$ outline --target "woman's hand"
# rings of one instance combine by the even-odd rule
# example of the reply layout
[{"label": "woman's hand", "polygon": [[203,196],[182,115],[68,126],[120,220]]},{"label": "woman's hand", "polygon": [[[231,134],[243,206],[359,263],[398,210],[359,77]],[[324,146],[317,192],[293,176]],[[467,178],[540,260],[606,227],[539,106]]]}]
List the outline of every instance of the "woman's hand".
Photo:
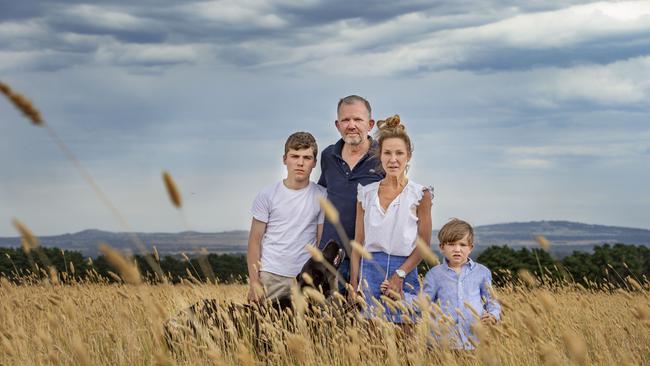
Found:
[{"label": "woman's hand", "polygon": [[385,280],[381,283],[380,287],[381,293],[393,300],[399,300],[403,297],[402,294],[401,294],[390,289],[390,282],[386,280]]},{"label": "woman's hand", "polygon": [[392,292],[399,295],[401,299],[402,296],[403,298],[403,286],[404,280],[395,273],[389,278],[388,282],[388,286],[386,290],[386,292],[390,294]]},{"label": "woman's hand", "polygon": [[355,303],[357,299],[358,293],[357,294],[358,291],[357,286],[355,286],[351,284],[352,283],[357,283],[350,281],[352,282],[348,284],[346,284],[346,297],[347,301],[351,303]]}]

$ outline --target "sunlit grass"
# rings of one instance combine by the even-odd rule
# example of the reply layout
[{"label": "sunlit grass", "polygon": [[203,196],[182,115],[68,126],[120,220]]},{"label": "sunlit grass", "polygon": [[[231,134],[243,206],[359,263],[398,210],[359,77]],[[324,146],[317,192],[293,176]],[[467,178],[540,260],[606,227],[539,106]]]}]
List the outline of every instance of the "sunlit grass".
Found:
[{"label": "sunlit grass", "polygon": [[265,332],[272,335],[270,352],[257,353],[249,338],[242,338],[229,342],[212,342],[208,337],[199,341],[193,338],[184,338],[176,355],[167,352],[162,333],[163,321],[200,299],[216,298],[226,302],[244,303],[247,288],[242,285],[117,285],[95,284],[52,285],[48,282],[20,287],[3,280],[0,289],[0,364],[75,364],[86,363],[107,365],[122,364],[136,365],[165,364],[238,364],[310,365],[405,364],[407,359],[413,365],[437,363],[470,365],[475,363],[513,365],[614,364],[650,364],[650,299],[648,290],[629,292],[621,290],[612,292],[592,291],[577,287],[527,289],[523,287],[503,289],[499,292],[503,303],[502,323],[484,330],[481,343],[475,352],[461,354],[444,349],[427,347],[430,338],[423,324],[417,325],[412,335],[406,336],[396,327],[383,323],[373,326],[364,321],[344,328],[322,316],[312,320],[307,316],[304,327],[297,327],[293,333],[261,319],[261,328],[268,327]]}]

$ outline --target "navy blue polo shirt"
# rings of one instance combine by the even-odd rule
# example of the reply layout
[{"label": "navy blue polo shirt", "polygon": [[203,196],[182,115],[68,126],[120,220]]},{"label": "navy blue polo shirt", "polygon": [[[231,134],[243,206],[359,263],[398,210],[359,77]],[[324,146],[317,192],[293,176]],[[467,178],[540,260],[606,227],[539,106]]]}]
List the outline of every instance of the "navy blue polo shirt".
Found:
[{"label": "navy blue polo shirt", "polygon": [[[341,138],[337,143],[329,146],[322,151],[320,162],[321,166],[321,174],[318,184],[327,189],[327,197],[338,211],[340,221],[350,239],[354,238],[356,214],[357,190],[358,183],[363,186],[383,179],[384,175],[379,168],[379,163],[376,158],[369,154],[377,148],[377,142],[368,137],[371,141],[371,146],[368,153],[362,157],[352,170],[342,157],[341,153],[345,142]],[[324,228],[320,244],[321,247],[331,239],[341,242],[335,228],[329,221],[325,220]]]}]

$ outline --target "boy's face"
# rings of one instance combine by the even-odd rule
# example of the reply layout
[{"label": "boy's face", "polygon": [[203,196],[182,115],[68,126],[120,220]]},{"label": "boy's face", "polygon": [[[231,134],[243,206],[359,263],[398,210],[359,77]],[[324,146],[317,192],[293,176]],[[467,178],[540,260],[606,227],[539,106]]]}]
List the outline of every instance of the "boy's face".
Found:
[{"label": "boy's face", "polygon": [[316,164],[316,160],[314,156],[313,148],[309,147],[309,148],[298,150],[291,149],[283,156],[283,161],[287,168],[287,178],[295,181],[302,182],[309,179],[312,170]]},{"label": "boy's face", "polygon": [[440,244],[440,250],[447,260],[449,267],[458,267],[462,265],[467,262],[469,255],[473,248],[473,244],[469,242],[469,232],[464,237],[457,241],[450,243]]}]

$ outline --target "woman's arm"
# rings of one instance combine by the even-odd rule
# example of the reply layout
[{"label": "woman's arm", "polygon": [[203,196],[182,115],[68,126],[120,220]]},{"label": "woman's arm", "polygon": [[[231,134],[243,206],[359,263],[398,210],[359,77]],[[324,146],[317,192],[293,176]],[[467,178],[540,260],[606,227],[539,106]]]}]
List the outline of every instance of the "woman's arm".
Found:
[{"label": "woman's arm", "polygon": [[[354,240],[360,244],[360,245],[364,245],[365,238],[364,223],[364,216],[365,212],[360,202],[357,202],[356,214],[355,227],[355,235]],[[353,296],[356,295],[359,279],[360,255],[356,250],[352,250],[350,261],[350,284],[352,285],[354,292]]]},{"label": "woman's arm", "polygon": [[[430,244],[432,232],[432,224],[431,209],[432,205],[431,200],[431,194],[429,190],[425,190],[422,198],[416,210],[416,214],[418,218],[418,225],[417,232],[419,237],[423,239],[425,243]],[[418,266],[422,259],[419,251],[416,247],[400,267],[403,270],[408,274]],[[390,274],[390,289],[398,293],[402,293],[403,279],[394,273]]]}]

